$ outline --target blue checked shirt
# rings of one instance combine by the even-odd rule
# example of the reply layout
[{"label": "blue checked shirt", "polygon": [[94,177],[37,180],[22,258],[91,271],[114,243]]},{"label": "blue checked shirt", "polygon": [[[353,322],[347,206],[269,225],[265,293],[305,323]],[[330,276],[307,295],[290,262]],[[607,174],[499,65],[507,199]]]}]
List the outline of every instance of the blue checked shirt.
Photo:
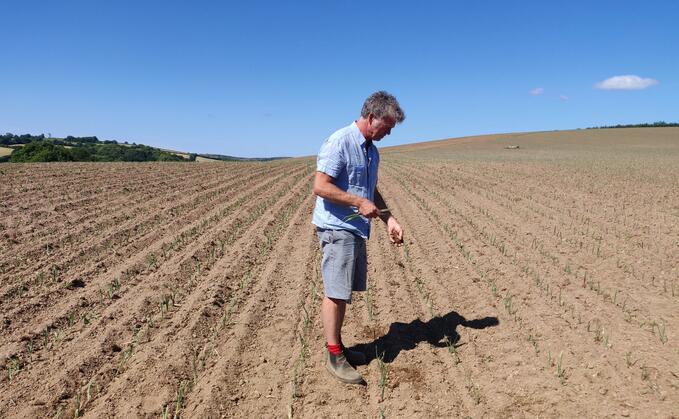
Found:
[{"label": "blue checked shirt", "polygon": [[[346,192],[374,201],[374,194],[377,183],[379,156],[378,150],[373,143],[366,151],[366,141],[355,122],[335,132],[323,143],[317,157],[317,170],[334,178],[334,184]],[[347,230],[367,239],[370,233],[370,220],[362,216],[354,218],[349,221],[344,221],[348,216],[356,212],[356,208],[338,205],[317,196],[312,222],[316,226],[324,229]]]}]

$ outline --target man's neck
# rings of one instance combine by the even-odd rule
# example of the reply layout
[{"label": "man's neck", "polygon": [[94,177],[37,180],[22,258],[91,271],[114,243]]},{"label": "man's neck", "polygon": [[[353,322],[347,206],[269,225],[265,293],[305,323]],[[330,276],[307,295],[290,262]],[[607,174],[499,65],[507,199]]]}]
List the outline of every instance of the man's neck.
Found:
[{"label": "man's neck", "polygon": [[356,124],[359,130],[365,139],[368,132],[369,123],[367,118],[360,117],[359,119],[355,121]]}]

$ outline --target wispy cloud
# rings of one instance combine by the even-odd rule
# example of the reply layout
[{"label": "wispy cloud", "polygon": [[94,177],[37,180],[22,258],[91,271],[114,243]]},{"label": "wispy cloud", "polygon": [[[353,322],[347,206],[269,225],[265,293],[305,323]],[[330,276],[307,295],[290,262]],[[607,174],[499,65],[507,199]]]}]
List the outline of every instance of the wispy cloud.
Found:
[{"label": "wispy cloud", "polygon": [[569,97],[565,95],[561,95],[559,96],[560,100],[565,101],[569,100]]},{"label": "wispy cloud", "polygon": [[636,75],[623,75],[612,77],[597,83],[593,87],[604,90],[640,90],[660,83],[656,80],[651,78],[642,78]]},{"label": "wispy cloud", "polygon": [[535,96],[544,94],[544,88],[540,87],[533,89],[528,93]]}]

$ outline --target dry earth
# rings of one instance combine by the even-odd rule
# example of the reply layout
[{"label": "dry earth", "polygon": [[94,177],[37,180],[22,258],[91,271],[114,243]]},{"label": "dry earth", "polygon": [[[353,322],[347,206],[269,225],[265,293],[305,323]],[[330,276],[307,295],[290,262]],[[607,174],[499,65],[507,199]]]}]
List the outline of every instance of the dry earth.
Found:
[{"label": "dry earth", "polygon": [[9,417],[550,417],[679,417],[679,128],[655,128],[532,133],[465,138],[383,149],[379,188],[406,230],[406,246],[390,246],[383,226],[375,223],[369,243],[369,292],[356,296],[343,332],[345,343],[368,354],[369,363],[358,367],[368,386],[344,386],[334,381],[323,368],[319,305],[323,285],[318,270],[318,245],[311,225],[313,158],[264,163],[8,164],[0,166],[0,386],[0,416]]}]

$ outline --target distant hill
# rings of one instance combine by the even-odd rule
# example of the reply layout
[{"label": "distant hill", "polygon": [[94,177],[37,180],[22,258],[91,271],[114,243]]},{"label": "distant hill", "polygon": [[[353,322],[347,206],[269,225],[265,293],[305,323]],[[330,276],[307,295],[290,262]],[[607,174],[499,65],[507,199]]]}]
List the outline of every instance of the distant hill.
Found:
[{"label": "distant hill", "polygon": [[114,140],[99,140],[96,136],[88,137],[78,137],[68,136],[64,138],[47,138],[43,135],[34,136],[30,134],[18,135],[8,133],[0,136],[0,162],[49,162],[62,161],[107,162],[122,161],[133,162],[156,161],[183,161],[187,162],[202,161],[266,161],[278,159],[282,157],[264,158],[244,158],[215,154],[185,153],[162,149],[139,144],[125,142],[121,143]]}]

